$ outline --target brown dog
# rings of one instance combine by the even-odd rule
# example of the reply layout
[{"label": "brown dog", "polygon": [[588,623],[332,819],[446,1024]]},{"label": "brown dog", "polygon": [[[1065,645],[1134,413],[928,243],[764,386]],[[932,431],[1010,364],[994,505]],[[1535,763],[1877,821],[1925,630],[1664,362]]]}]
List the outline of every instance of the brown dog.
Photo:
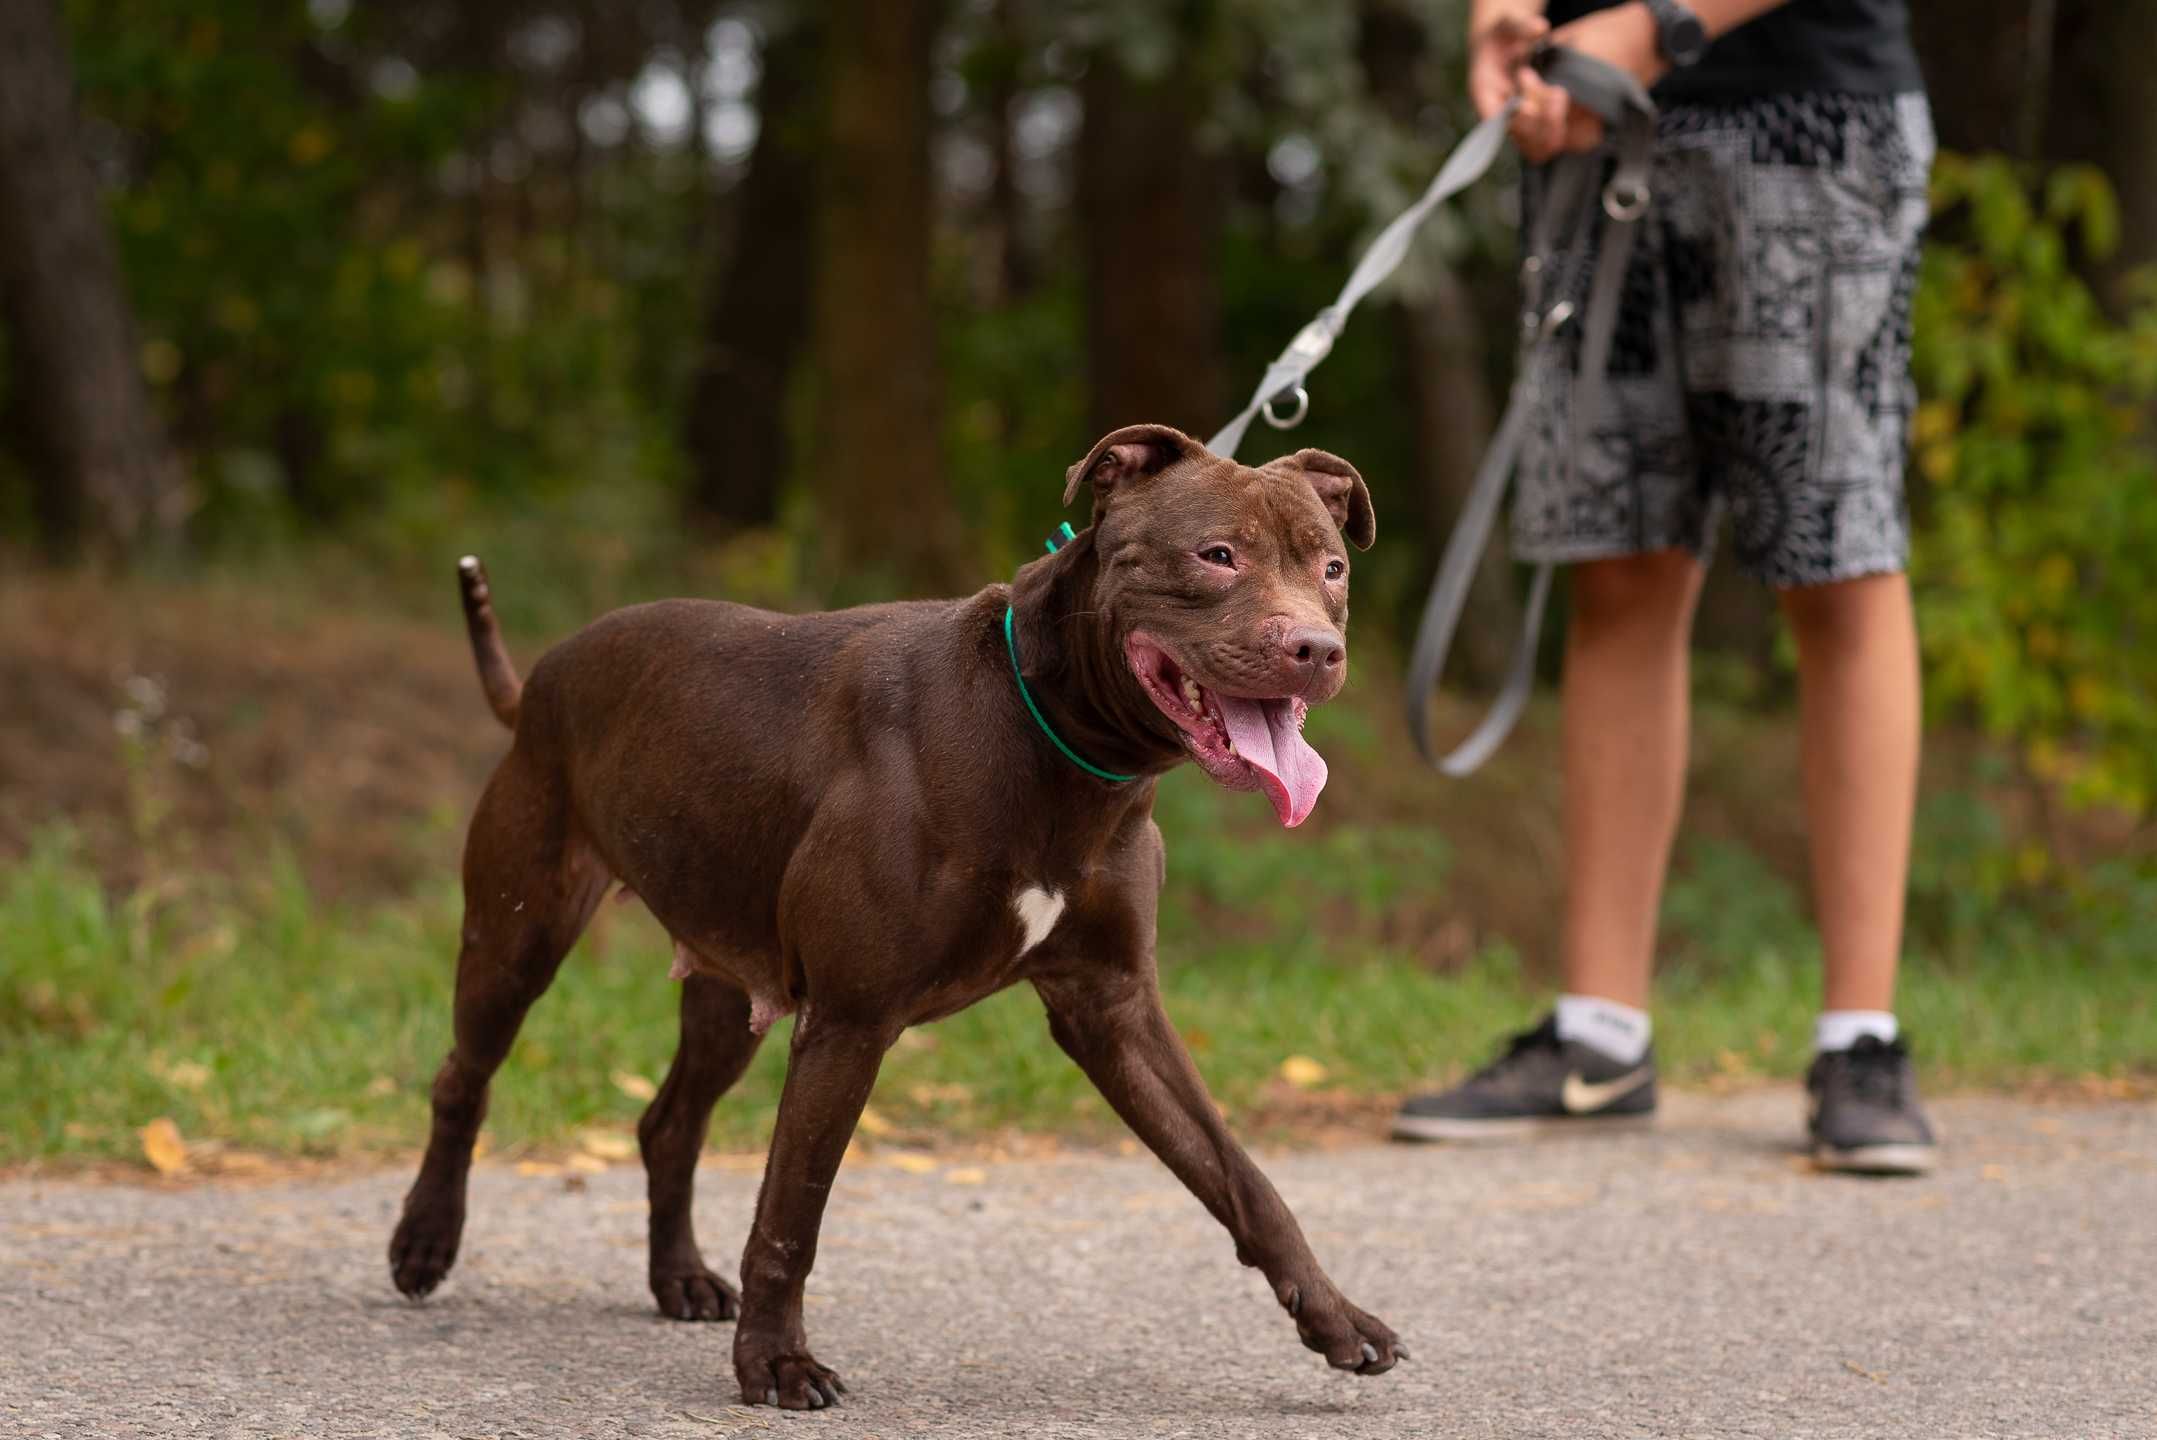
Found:
[{"label": "brown dog", "polygon": [[[1306,1344],[1340,1369],[1381,1374],[1407,1353],[1391,1329],[1348,1301],[1321,1270],[1288,1208],[1230,1135],[1159,1001],[1153,944],[1164,849],[1151,814],[1155,778],[1188,756],[1223,785],[1264,791],[1284,825],[1307,816],[1326,770],[1299,733],[1306,704],[1330,699],[1344,682],[1348,576],[1341,535],[1367,549],[1376,527],[1366,485],[1346,462],[1311,449],[1255,469],[1213,455],[1181,432],[1148,424],[1110,433],[1067,475],[1066,503],[1090,481],[1094,523],[1059,550],[972,597],[790,617],[704,600],[654,603],[612,612],[544,655],[522,689],[502,647],[478,562],[462,562],[466,612],[487,697],[515,739],[480,800],[467,841],[453,1046],[434,1083],[432,1137],[389,1250],[396,1287],[424,1297],[452,1268],[464,1220],[467,1173],[490,1082],[522,1022],[611,884],[633,889],[674,938],[683,986],[679,1051],[638,1130],[650,1188],[650,1283],[663,1313],[682,1320],[739,1317],[733,1360],[745,1402],[819,1409],[844,1387],[808,1352],[801,1307],[827,1194],[887,1049],[906,1027],[944,1017],[1023,979],[1045,1000],[1052,1033],[1129,1125],[1232,1233],[1239,1261],[1260,1268]],[[713,1103],[743,1072],[773,1019],[796,1012],[785,1087],[737,1291],[704,1263],[691,1223],[693,1177]]]}]

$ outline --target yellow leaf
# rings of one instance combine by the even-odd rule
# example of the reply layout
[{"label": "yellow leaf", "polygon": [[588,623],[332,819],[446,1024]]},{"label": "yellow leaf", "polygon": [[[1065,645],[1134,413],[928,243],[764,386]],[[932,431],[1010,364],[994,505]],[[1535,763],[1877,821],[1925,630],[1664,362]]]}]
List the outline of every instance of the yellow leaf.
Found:
[{"label": "yellow leaf", "polygon": [[518,1162],[515,1167],[516,1175],[528,1177],[544,1177],[558,1175],[562,1167],[549,1162],[527,1160]]},{"label": "yellow leaf", "polygon": [[986,1171],[978,1167],[965,1167],[954,1169],[946,1173],[945,1178],[948,1183],[959,1185],[979,1185],[985,1183],[987,1176]]},{"label": "yellow leaf", "polygon": [[886,1158],[891,1165],[911,1174],[932,1174],[939,1168],[937,1162],[929,1156],[911,1152],[900,1151],[889,1154]]},{"label": "yellow leaf", "polygon": [[590,1129],[579,1134],[579,1145],[584,1152],[604,1160],[616,1161],[630,1159],[636,1152],[635,1143],[627,1136],[609,1131]]},{"label": "yellow leaf", "polygon": [[569,1157],[565,1164],[569,1170],[586,1174],[601,1173],[608,1169],[605,1161],[593,1155],[579,1153]]},{"label": "yellow leaf", "polygon": [[1300,1055],[1291,1055],[1282,1061],[1279,1070],[1280,1077],[1295,1088],[1310,1088],[1323,1082],[1328,1074],[1326,1067],[1311,1057]]},{"label": "yellow leaf", "polygon": [[618,1070],[611,1074],[610,1079],[617,1089],[632,1099],[648,1102],[656,1097],[657,1087],[651,1080],[640,1074]]},{"label": "yellow leaf", "polygon": [[874,1138],[880,1138],[890,1135],[894,1128],[890,1121],[870,1107],[864,1106],[857,1124],[857,1130]]},{"label": "yellow leaf", "polygon": [[188,1161],[187,1147],[175,1122],[170,1117],[158,1117],[138,1131],[145,1157],[160,1174],[173,1175],[185,1171]]}]

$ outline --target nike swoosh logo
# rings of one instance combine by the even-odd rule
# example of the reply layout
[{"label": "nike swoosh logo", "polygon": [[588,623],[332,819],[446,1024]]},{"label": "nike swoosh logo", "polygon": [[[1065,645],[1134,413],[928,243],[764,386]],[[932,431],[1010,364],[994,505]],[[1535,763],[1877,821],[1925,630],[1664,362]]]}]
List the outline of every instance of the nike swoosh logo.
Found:
[{"label": "nike swoosh logo", "polygon": [[1568,1074],[1563,1084],[1560,1098],[1562,1107],[1569,1114],[1586,1114],[1602,1109],[1645,1085],[1654,1076],[1651,1068],[1643,1065],[1612,1080],[1598,1083],[1587,1082],[1577,1072]]}]

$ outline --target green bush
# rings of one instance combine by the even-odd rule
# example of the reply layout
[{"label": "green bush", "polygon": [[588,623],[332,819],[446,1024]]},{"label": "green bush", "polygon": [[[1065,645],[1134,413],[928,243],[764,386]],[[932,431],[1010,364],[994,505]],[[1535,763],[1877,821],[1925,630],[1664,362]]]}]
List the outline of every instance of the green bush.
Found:
[{"label": "green bush", "polygon": [[2081,166],[2058,169],[2040,183],[2008,161],[1942,156],[1934,176],[1935,229],[1916,302],[1915,372],[1923,399],[1912,427],[1921,503],[1915,558],[1930,702],[1974,714],[1991,734],[2015,743],[2030,771],[2074,799],[2148,813],[2157,805],[2157,470],[2148,428],[2157,393],[2157,285],[2137,283],[2123,315],[2107,315],[2077,267],[2101,259],[2115,246],[2118,222],[2111,190],[2099,172]]}]

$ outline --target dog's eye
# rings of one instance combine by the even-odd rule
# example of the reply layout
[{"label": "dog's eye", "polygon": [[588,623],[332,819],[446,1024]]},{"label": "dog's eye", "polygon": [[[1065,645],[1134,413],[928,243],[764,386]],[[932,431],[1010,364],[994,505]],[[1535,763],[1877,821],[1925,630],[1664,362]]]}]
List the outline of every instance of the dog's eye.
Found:
[{"label": "dog's eye", "polygon": [[1227,546],[1215,545],[1199,552],[1200,558],[1211,564],[1226,567],[1232,567],[1234,562],[1233,554]]},{"label": "dog's eye", "polygon": [[1329,580],[1338,580],[1345,574],[1345,563],[1338,559],[1330,560],[1325,569],[1325,578]]}]

